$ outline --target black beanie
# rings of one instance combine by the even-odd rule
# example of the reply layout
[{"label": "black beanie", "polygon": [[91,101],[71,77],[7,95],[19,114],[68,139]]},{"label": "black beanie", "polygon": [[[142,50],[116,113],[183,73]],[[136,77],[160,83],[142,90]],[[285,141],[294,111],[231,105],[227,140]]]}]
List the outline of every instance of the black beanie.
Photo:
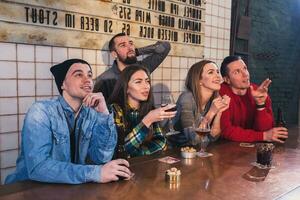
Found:
[{"label": "black beanie", "polygon": [[69,69],[74,63],[78,63],[87,64],[90,68],[91,70],[91,67],[88,62],[85,61],[81,59],[70,59],[58,64],[51,67],[50,70],[53,75],[54,76],[57,87],[60,94],[62,95],[62,91],[61,87],[65,78],[66,75]]}]

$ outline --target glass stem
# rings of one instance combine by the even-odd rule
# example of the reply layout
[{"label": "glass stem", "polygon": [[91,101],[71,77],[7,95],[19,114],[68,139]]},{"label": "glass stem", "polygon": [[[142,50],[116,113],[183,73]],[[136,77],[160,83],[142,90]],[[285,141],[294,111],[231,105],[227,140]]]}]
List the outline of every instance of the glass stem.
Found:
[{"label": "glass stem", "polygon": [[168,119],[168,123],[169,129],[172,133],[174,131],[173,124],[171,119]]}]

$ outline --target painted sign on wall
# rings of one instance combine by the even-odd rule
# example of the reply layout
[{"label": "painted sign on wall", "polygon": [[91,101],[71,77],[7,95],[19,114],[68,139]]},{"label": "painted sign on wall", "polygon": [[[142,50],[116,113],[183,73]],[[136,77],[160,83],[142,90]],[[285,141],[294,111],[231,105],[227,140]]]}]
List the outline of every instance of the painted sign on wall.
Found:
[{"label": "painted sign on wall", "polygon": [[52,0],[29,0],[25,2],[20,0],[2,0],[0,3],[0,41],[22,43],[70,47],[76,47],[94,49],[107,49],[107,43],[113,35],[120,32],[124,32],[132,37],[138,46],[142,46],[153,43],[158,40],[163,40],[171,42],[172,48],[171,54],[180,56],[199,57],[203,57],[205,4],[200,0],[93,0],[84,1],[78,0],[64,0],[60,1]]}]

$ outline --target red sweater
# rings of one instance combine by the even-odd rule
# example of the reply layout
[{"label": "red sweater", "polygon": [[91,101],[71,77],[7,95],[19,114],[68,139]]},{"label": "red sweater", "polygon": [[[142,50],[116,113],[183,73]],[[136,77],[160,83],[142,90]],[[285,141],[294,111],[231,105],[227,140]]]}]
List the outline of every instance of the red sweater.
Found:
[{"label": "red sweater", "polygon": [[[228,84],[223,83],[221,87],[220,94],[222,95],[226,94],[231,98],[229,108],[223,112],[221,118],[221,122],[222,136],[227,139],[242,142],[246,142],[263,141],[263,131],[266,131],[272,128],[274,124],[273,114],[271,104],[271,100],[269,96],[267,97],[266,102],[266,108],[262,110],[257,110],[255,101],[251,94],[250,87],[247,91],[245,95],[241,96],[234,94]],[[254,84],[251,84],[255,89],[258,87]]]}]

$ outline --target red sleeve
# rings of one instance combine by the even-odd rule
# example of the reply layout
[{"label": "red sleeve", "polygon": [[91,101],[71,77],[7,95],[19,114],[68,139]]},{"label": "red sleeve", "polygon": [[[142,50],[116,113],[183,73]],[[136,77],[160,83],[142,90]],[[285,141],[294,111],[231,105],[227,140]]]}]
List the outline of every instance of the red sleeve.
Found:
[{"label": "red sleeve", "polygon": [[268,96],[266,100],[266,105],[265,109],[261,110],[257,110],[255,115],[255,119],[253,127],[254,130],[262,131],[266,131],[274,127],[274,121],[272,109],[272,105],[270,97]]},{"label": "red sleeve", "polygon": [[223,137],[229,140],[241,142],[250,142],[259,141],[263,140],[263,132],[261,131],[257,131],[250,129],[244,129],[238,126],[234,126],[231,121],[230,110],[230,108],[228,109],[222,113],[221,120],[221,127],[222,131],[221,133]]}]

